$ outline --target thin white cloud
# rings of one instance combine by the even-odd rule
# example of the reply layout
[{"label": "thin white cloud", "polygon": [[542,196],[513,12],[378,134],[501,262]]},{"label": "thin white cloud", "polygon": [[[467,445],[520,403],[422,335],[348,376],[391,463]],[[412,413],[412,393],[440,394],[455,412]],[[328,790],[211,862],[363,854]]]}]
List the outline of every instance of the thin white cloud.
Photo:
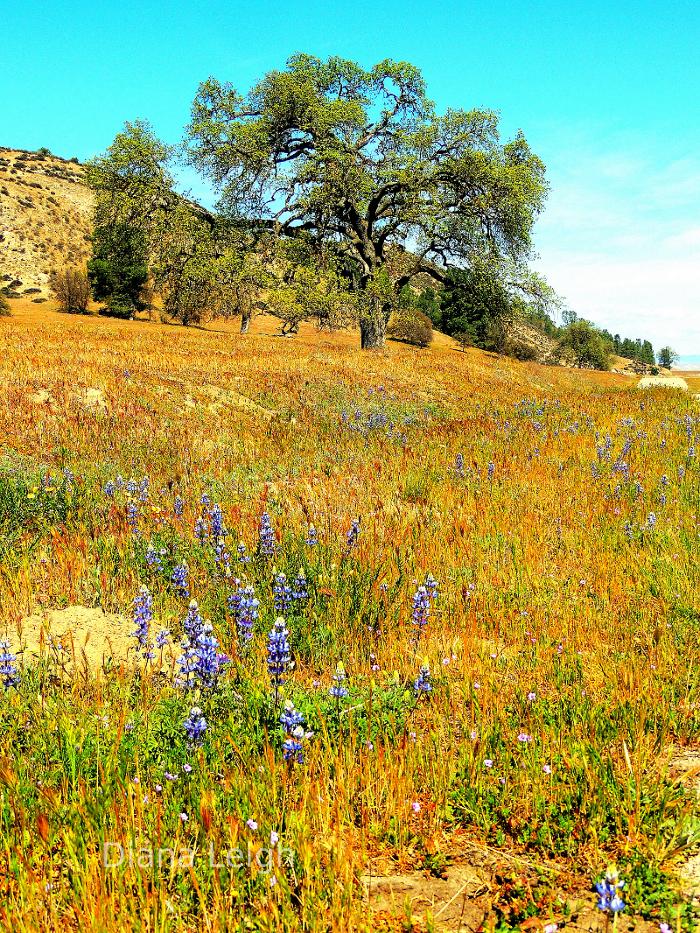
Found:
[{"label": "thin white cloud", "polygon": [[700,161],[693,156],[664,161],[630,151],[602,151],[602,144],[561,151],[551,170],[551,190],[548,207],[538,225],[536,242],[540,258],[536,264],[575,312],[623,336],[649,338],[657,348],[668,343],[684,355],[700,354]]}]

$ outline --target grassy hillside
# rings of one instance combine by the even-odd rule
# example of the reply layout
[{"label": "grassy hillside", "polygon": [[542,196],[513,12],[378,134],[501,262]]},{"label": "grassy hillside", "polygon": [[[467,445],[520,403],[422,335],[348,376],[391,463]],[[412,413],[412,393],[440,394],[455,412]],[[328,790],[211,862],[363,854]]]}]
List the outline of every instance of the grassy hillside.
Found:
[{"label": "grassy hillside", "polygon": [[66,266],[81,266],[89,256],[89,236],[92,220],[92,194],[83,181],[82,165],[55,156],[0,147],[0,287],[10,287],[12,292],[42,299],[49,295],[48,280],[51,273]]},{"label": "grassy hillside", "polygon": [[[438,341],[429,351],[393,344],[381,355],[359,352],[355,335],[325,335],[305,326],[295,340],[277,338],[271,321],[258,318],[248,339],[225,323],[199,329],[64,316],[26,300],[13,303],[14,317],[1,321],[0,416],[4,456],[0,479],[0,607],[14,662],[0,664],[0,831],[0,926],[28,930],[200,930],[540,929],[549,924],[603,927],[591,885],[614,860],[624,879],[625,927],[691,929],[688,864],[700,822],[692,778],[700,736],[698,527],[697,406],[690,393],[638,392],[627,377],[523,364]],[[181,685],[180,645],[186,625],[195,630],[191,598],[229,659],[214,686],[212,653]],[[279,615],[285,618],[293,664],[275,690],[267,637]],[[279,720],[287,699],[304,717],[300,763]],[[190,742],[193,706],[202,710],[207,730]],[[132,634],[139,627],[154,656],[145,661]],[[153,620],[137,602],[144,585],[152,598]]]}]

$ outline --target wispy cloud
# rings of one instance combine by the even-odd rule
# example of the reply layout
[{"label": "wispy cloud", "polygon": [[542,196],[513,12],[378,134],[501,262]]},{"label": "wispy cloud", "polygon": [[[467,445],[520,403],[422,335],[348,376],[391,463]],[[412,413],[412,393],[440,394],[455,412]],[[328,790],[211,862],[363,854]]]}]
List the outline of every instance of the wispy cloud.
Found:
[{"label": "wispy cloud", "polygon": [[648,153],[641,155],[629,148],[607,148],[603,138],[598,143],[561,149],[551,169],[551,191],[548,207],[538,225],[536,240],[540,258],[537,265],[577,313],[626,336],[649,338],[658,347],[667,343],[685,354],[700,354],[700,160],[693,156],[665,160]]}]

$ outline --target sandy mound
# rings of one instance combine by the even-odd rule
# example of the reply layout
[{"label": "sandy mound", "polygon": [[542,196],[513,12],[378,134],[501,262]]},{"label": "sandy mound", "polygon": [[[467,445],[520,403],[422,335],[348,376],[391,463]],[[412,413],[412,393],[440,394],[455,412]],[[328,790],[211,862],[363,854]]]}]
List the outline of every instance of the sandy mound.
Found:
[{"label": "sandy mound", "polygon": [[10,631],[8,635],[12,652],[20,652],[25,666],[29,666],[41,657],[61,659],[61,664],[67,672],[78,670],[97,672],[124,665],[134,666],[137,661],[134,650],[135,640],[131,637],[133,622],[123,616],[104,613],[101,609],[78,606],[72,606],[61,610],[50,610],[42,614],[31,615],[23,620],[19,631]]},{"label": "sandy mound", "polygon": [[680,389],[684,391],[688,389],[688,384],[682,377],[676,376],[645,376],[641,378],[638,384],[637,388],[649,388],[656,387]]}]

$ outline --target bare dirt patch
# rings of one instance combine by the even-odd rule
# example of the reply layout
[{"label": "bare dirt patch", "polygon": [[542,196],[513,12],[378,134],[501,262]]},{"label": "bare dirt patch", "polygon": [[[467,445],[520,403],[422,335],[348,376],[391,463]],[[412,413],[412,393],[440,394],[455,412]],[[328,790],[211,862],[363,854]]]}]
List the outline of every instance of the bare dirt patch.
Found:
[{"label": "bare dirt patch", "polygon": [[644,376],[638,383],[637,388],[653,388],[657,387],[664,388],[672,388],[687,391],[688,387],[686,380],[679,376],[669,376],[659,375],[657,376]]},{"label": "bare dirt patch", "polygon": [[49,610],[42,614],[33,614],[23,620],[18,631],[12,629],[8,634],[12,652],[19,652],[25,666],[29,666],[41,659],[54,659],[66,673],[82,672],[95,674],[119,667],[136,667],[139,663],[134,651],[133,626],[132,620],[120,615],[104,613],[101,609],[81,606],[71,606],[64,609]]}]

